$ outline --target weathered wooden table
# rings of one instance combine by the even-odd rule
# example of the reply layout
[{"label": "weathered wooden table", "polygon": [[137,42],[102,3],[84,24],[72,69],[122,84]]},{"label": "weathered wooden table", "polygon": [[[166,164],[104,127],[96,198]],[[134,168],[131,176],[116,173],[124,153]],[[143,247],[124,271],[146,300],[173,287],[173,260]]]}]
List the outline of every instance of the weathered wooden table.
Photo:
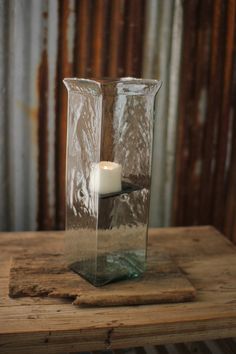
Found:
[{"label": "weathered wooden table", "polygon": [[56,353],[97,350],[107,348],[123,348],[133,346],[142,346],[146,344],[161,344],[208,339],[232,337],[236,336],[236,248],[231,243],[212,227],[191,227],[189,228],[171,228],[150,230],[149,245],[151,249],[157,248],[169,252],[197,289],[197,296],[195,301],[191,303],[118,307],[112,308],[79,308],[71,305],[70,301],[45,298],[30,298],[12,299],[8,297],[8,286],[11,257],[24,250],[36,248],[43,251],[53,250],[58,251],[62,250],[64,236],[63,232],[0,233],[0,352],[5,354],[24,353]]}]

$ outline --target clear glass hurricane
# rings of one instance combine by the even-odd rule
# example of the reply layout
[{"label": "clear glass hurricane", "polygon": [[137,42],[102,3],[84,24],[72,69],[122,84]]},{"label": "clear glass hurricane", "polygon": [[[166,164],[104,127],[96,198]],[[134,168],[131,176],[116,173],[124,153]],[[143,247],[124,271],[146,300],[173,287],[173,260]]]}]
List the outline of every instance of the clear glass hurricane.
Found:
[{"label": "clear glass hurricane", "polygon": [[150,198],[151,166],[152,157],[154,104],[156,95],[161,85],[160,81],[130,78],[124,78],[113,80],[102,80],[98,81],[85,79],[65,78],[64,83],[68,91],[67,155],[66,202],[66,251],[69,267],[96,286],[101,286],[114,281],[138,277],[145,271],[149,204]]}]

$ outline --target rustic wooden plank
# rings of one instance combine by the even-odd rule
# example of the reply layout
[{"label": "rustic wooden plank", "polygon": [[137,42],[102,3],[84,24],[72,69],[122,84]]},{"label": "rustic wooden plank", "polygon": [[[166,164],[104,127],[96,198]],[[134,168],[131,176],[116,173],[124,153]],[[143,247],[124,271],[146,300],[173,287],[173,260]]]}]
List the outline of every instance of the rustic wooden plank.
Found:
[{"label": "rustic wooden plank", "polygon": [[[188,333],[188,340],[192,340],[197,336],[202,339],[219,336],[219,333],[214,332],[211,328],[208,332],[196,330],[194,335],[189,331],[188,327],[183,328],[184,333],[180,333],[178,337],[169,329],[165,328],[167,335],[163,335],[161,328],[151,326],[149,327],[150,333],[144,333],[142,327],[138,332],[136,327],[134,331],[121,328],[112,330],[113,327],[107,330],[101,329],[86,329],[86,331],[80,330],[63,332],[47,331],[42,331],[36,335],[32,333],[27,336],[22,336],[22,333],[3,335],[0,338],[1,347],[0,352],[4,354],[8,352],[13,353],[30,353],[34,352],[41,353],[52,353],[50,352],[62,353],[66,351],[73,352],[111,348],[118,348],[129,347],[133,345],[153,344],[174,343],[179,340],[186,340],[186,333]],[[232,329],[222,331],[221,336],[232,335]],[[28,324],[29,326],[32,320],[29,319]]]},{"label": "rustic wooden plank", "polygon": [[[153,248],[164,249],[170,253],[198,290],[198,295],[194,303],[177,304],[167,304],[143,306],[133,306],[109,308],[80,308],[58,302],[50,305],[34,304],[19,304],[15,306],[0,306],[0,353],[48,353],[57,351],[58,353],[88,350],[103,349],[108,347],[117,348],[136,346],[141,346],[148,343],[153,345],[180,342],[184,342],[187,335],[188,341],[197,341],[205,339],[223,338],[236,335],[236,291],[235,287],[236,267],[235,247],[217,231],[210,227],[194,227],[190,228],[181,228],[150,230],[150,253]],[[28,246],[28,249],[43,249],[47,245],[51,249],[54,242],[56,249],[63,248],[63,233],[25,233],[13,234],[4,232],[0,237],[0,246],[6,256],[15,255]],[[0,266],[0,275],[2,270]]]},{"label": "rustic wooden plank", "polygon": [[[39,304],[43,306],[45,305],[54,304],[58,304],[58,298],[40,297],[34,297],[16,298],[12,299],[9,295],[9,273],[8,271],[8,276],[4,278],[0,278],[0,295],[1,293],[0,300],[0,306],[10,307],[26,305],[32,306],[31,305]],[[62,299],[61,298],[61,303],[68,303],[68,300]]]},{"label": "rustic wooden plank", "polygon": [[6,233],[0,233],[0,249],[4,249],[1,255],[1,260],[9,260],[9,258],[22,252],[31,253],[35,250],[43,252],[47,249],[48,250],[52,250],[56,253],[60,252],[64,247],[64,238],[65,232],[61,231],[62,232],[52,232],[48,231],[46,232],[28,232]]},{"label": "rustic wooden plank", "polygon": [[[234,254],[235,248],[230,241],[224,238],[220,232],[210,226],[196,227],[183,227],[171,228],[149,229],[149,253],[157,243],[160,250],[165,249],[172,256],[176,259],[176,255],[180,258],[190,258],[194,256],[198,257],[200,255],[222,255],[222,248],[225,254]],[[64,231],[56,232],[49,231],[45,232],[14,232],[16,233],[4,232],[0,233],[0,248],[5,250],[0,256],[8,258],[11,256],[16,256],[19,252],[26,251],[32,252],[36,251],[41,252],[45,251],[45,249],[59,253],[63,250],[65,233]],[[179,241],[181,238],[181,253],[179,249]]]},{"label": "rustic wooden plank", "polygon": [[[29,333],[52,330],[55,331],[81,331],[101,329],[109,329],[114,328],[117,333],[122,333],[134,331],[133,335],[142,335],[143,330],[143,336],[152,336],[157,328],[159,334],[164,336],[171,333],[177,336],[186,331],[194,336],[195,332],[204,335],[204,331],[208,330],[213,333],[222,330],[222,333],[218,333],[218,338],[231,337],[235,331],[235,304],[229,303],[222,306],[218,304],[219,311],[216,313],[216,304],[211,304],[207,303],[203,304],[197,303],[195,307],[191,303],[179,304],[169,304],[142,306],[135,306],[104,308],[80,308],[71,306],[71,304],[62,304],[60,301],[56,304],[42,306],[38,303],[31,306],[24,305],[16,307],[6,308],[0,307],[1,321],[1,334],[15,333]],[[209,333],[205,333],[205,339]],[[208,338],[214,338],[209,334]]]},{"label": "rustic wooden plank", "polygon": [[63,298],[69,298],[73,300],[75,305],[102,306],[135,305],[161,303],[173,303],[189,301],[193,300],[197,292],[186,277],[168,255],[160,254],[155,254],[153,258],[149,258],[148,268],[143,277],[130,281],[124,281],[111,284],[98,288],[94,287],[78,275],[74,273],[67,268],[63,254],[43,254],[35,253],[31,255],[23,255],[13,259],[10,272],[9,289],[9,293],[11,297],[38,296],[45,296]]}]

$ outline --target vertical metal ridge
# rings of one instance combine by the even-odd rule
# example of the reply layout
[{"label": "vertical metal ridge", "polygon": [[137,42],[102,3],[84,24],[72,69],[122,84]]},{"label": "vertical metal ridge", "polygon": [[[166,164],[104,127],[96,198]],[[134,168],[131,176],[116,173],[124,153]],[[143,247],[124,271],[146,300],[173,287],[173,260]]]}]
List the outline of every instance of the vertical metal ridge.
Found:
[{"label": "vertical metal ridge", "polygon": [[32,209],[36,206],[32,200],[30,174],[31,163],[30,146],[31,142],[30,117],[31,110],[28,104],[30,88],[30,84],[28,78],[28,69],[30,65],[29,46],[31,42],[31,25],[30,18],[31,6],[24,0],[18,1],[10,1],[9,4],[9,49],[8,76],[9,80],[8,103],[9,120],[8,129],[8,138],[9,184],[9,211],[11,226],[12,230],[23,230],[31,228],[31,220],[28,214],[29,207],[32,201]]},{"label": "vertical metal ridge", "polygon": [[193,102],[195,98],[194,77],[196,70],[196,59],[195,50],[197,43],[197,29],[198,27],[197,18],[199,18],[200,1],[193,1],[191,2],[184,2],[183,9],[183,44],[182,51],[181,74],[179,110],[178,114],[179,116],[178,132],[176,152],[176,170],[175,185],[174,208],[174,223],[180,225],[185,222],[189,223],[189,209],[191,209],[191,205],[189,205],[189,199],[188,190],[189,186],[188,182],[191,175],[191,170],[188,165],[191,164],[191,134],[193,133],[191,127]]},{"label": "vertical metal ridge", "polygon": [[76,2],[76,11],[75,34],[74,57],[74,68],[75,76],[80,77],[91,77],[91,42],[90,38],[91,28],[91,7],[92,5],[91,0],[81,0]]},{"label": "vertical metal ridge", "polygon": [[[158,32],[159,18],[158,20],[159,8],[160,2],[155,0],[146,0],[145,23],[144,35],[143,58],[143,66],[142,73],[143,77],[147,78],[151,78],[155,77],[154,72],[154,68],[160,64],[155,59],[157,58],[156,48],[159,47],[158,41],[159,39]],[[158,72],[158,70],[155,71]]]},{"label": "vertical metal ridge", "polygon": [[27,172],[25,169],[24,173],[27,173],[29,178],[26,180],[28,184],[27,188],[28,190],[29,200],[26,211],[28,223],[27,228],[29,230],[35,230],[37,226],[38,196],[38,179],[39,175],[38,160],[39,149],[38,138],[38,128],[39,124],[38,117],[38,109],[40,102],[38,88],[38,76],[37,76],[39,64],[39,59],[41,58],[42,46],[41,26],[42,12],[42,3],[35,0],[33,0],[28,8],[28,11],[30,15],[30,40],[28,44],[28,51],[25,52],[25,56],[29,56],[28,68],[27,66],[28,88],[28,97],[24,107],[26,117],[28,125],[26,137],[29,144],[28,153],[28,160],[29,168]]},{"label": "vertical metal ridge", "polygon": [[48,180],[47,176],[48,156],[48,140],[47,136],[48,120],[48,61],[46,49],[44,49],[42,53],[40,66],[38,72],[38,81],[39,99],[40,103],[38,113],[39,128],[38,129],[38,140],[40,148],[38,158],[38,165],[40,168],[38,182],[38,228],[43,230],[50,229],[51,221],[49,216],[48,207]]},{"label": "vertical metal ridge", "polygon": [[[74,64],[73,59],[74,51],[74,47],[68,47],[68,36],[72,36],[72,43],[74,43],[75,30],[71,30],[75,27],[69,23],[75,19],[74,13],[75,9],[75,5],[74,1],[60,0],[58,10],[58,43],[57,66],[57,88],[55,92],[56,96],[56,140],[55,172],[56,206],[56,227],[62,230],[65,226],[65,184],[66,162],[66,142],[67,120],[67,93],[62,81],[63,78],[73,76]],[[71,53],[68,53],[70,49]]]},{"label": "vertical metal ridge", "polygon": [[93,3],[93,10],[92,14],[93,18],[92,24],[92,54],[91,52],[92,58],[92,77],[96,78],[100,78],[104,76],[103,66],[104,56],[104,51],[106,43],[105,42],[105,21],[108,4],[107,0],[98,0]]},{"label": "vertical metal ridge", "polygon": [[119,27],[119,36],[117,46],[118,44],[117,53],[118,56],[117,61],[117,71],[116,69],[117,75],[118,77],[122,77],[125,76],[125,65],[124,67],[125,60],[124,56],[125,48],[125,37],[126,33],[125,33],[126,5],[126,1],[128,0],[118,0],[120,3],[120,8]]},{"label": "vertical metal ridge", "polygon": [[108,54],[109,58],[107,65],[108,71],[107,75],[110,77],[117,77],[122,76],[122,70],[119,66],[119,56],[121,51],[122,45],[123,30],[124,22],[123,18],[124,0],[112,0],[111,3],[111,11],[109,27],[110,34],[109,43],[109,50]]},{"label": "vertical metal ridge", "polygon": [[166,164],[164,186],[164,206],[163,204],[164,213],[163,222],[164,226],[169,226],[171,223],[174,188],[174,184],[176,160],[176,154],[175,156],[177,138],[178,116],[179,94],[180,76],[181,58],[183,22],[183,9],[181,0],[176,0],[174,5],[171,48],[170,66],[169,83],[170,81],[169,90],[167,124],[166,158]]},{"label": "vertical metal ridge", "polygon": [[55,92],[57,84],[56,78],[57,72],[57,59],[58,37],[58,1],[48,1],[48,39],[47,43],[48,63],[48,124],[47,128],[48,134],[48,164],[47,169],[48,191],[48,209],[50,220],[51,220],[50,227],[54,229],[56,225],[55,220],[55,211],[56,207],[55,192],[55,149],[56,141],[55,143],[56,131],[56,101]]},{"label": "vertical metal ridge", "polygon": [[143,20],[145,16],[145,8],[143,0],[130,0],[125,2],[125,12],[126,16],[125,21],[125,47],[124,51],[125,63],[125,75],[128,76],[141,77],[141,62],[142,58],[143,30],[144,25]]},{"label": "vertical metal ridge", "polygon": [[[157,12],[155,19],[158,21],[156,30],[159,34],[159,39],[153,54],[154,58],[150,58],[149,65],[153,63],[156,68],[151,70],[149,70],[147,64],[145,70],[152,73],[153,77],[163,80],[163,84],[157,99],[157,110],[155,113],[154,147],[152,173],[152,186],[151,193],[150,216],[150,222],[152,226],[164,226],[165,202],[165,192],[164,190],[166,178],[171,178],[166,176],[166,157],[167,137],[168,111],[169,89],[170,89],[169,82],[170,76],[169,67],[171,55],[172,29],[174,9],[171,2],[164,2],[160,1],[155,9]],[[152,11],[151,6],[148,11]],[[150,17],[155,16],[150,14]]]},{"label": "vertical metal ridge", "polygon": [[[200,219],[202,224],[213,223],[213,209],[214,205],[213,203],[214,197],[213,192],[214,192],[213,188],[216,170],[216,147],[219,133],[220,135],[218,124],[220,119],[222,88],[224,57],[224,49],[225,41],[224,36],[226,17],[226,4],[224,1],[216,0],[214,3],[212,31],[212,36],[211,53],[209,85],[208,96],[207,118],[205,128],[203,151],[203,162],[201,186],[200,213]],[[218,53],[222,53],[219,57]]]},{"label": "vertical metal ridge", "polygon": [[225,197],[226,181],[227,167],[226,163],[227,159],[227,145],[230,138],[230,119],[231,99],[233,83],[233,55],[235,39],[236,5],[235,1],[231,0],[227,2],[226,25],[224,36],[227,40],[225,44],[225,53],[222,83],[222,103],[219,122],[218,135],[218,141],[216,149],[216,167],[215,172],[216,174],[213,187],[214,202],[213,211],[213,221],[214,225],[222,230],[224,221],[224,216],[222,212],[225,208]]},{"label": "vertical metal ridge", "polygon": [[8,38],[9,30],[8,25],[9,3],[3,0],[0,0],[0,193],[1,197],[0,210],[0,230],[7,230],[9,227],[9,209],[8,190],[9,186],[8,181],[8,144],[7,135],[8,127],[7,127],[9,119],[8,112],[8,82],[7,78],[8,66],[5,60],[5,53],[8,53]]},{"label": "vertical metal ridge", "polygon": [[38,124],[38,144],[39,148],[38,157],[38,201],[37,224],[38,228],[47,230],[55,228],[55,179],[54,172],[55,156],[54,152],[55,140],[55,120],[54,97],[56,66],[56,55],[57,43],[55,40],[57,33],[57,23],[55,15],[57,14],[56,2],[49,2],[45,0],[41,2],[40,21],[40,61],[39,61],[37,82],[38,88],[38,108],[37,112]]},{"label": "vertical metal ridge", "polygon": [[49,186],[48,173],[49,153],[48,148],[49,144],[48,127],[49,116],[48,111],[49,104],[48,100],[49,92],[49,80],[48,47],[48,1],[42,1],[41,16],[41,48],[40,62],[39,62],[37,82],[38,88],[39,105],[38,108],[38,142],[39,146],[38,161],[38,166],[39,170],[38,175],[38,211],[37,216],[39,229],[46,230],[53,227],[53,221],[49,209]]},{"label": "vertical metal ridge", "polygon": [[[188,70],[192,72],[190,76],[186,71],[186,67],[187,63],[183,63],[182,72],[182,79],[186,84],[184,95],[186,95],[180,103],[180,109],[179,113],[180,119],[179,128],[183,134],[183,138],[179,137],[179,149],[176,154],[178,161],[178,169],[182,169],[177,182],[177,189],[182,189],[184,194],[186,195],[185,200],[182,200],[176,208],[176,210],[182,210],[185,214],[180,217],[176,215],[179,225],[185,219],[188,224],[194,224],[198,223],[200,210],[200,196],[202,172],[202,153],[207,104],[207,95],[208,89],[210,54],[209,49],[210,45],[211,23],[212,1],[200,1],[197,6],[198,16],[198,23],[196,23],[196,27],[192,30],[194,38],[188,42],[185,48],[183,48],[183,53],[188,53],[187,62],[193,62],[194,66],[188,66]],[[191,41],[195,41],[194,47],[191,46]],[[182,185],[180,182],[182,179],[186,182]],[[189,76],[189,81],[186,80]],[[180,143],[183,146],[180,148]]]},{"label": "vertical metal ridge", "polygon": [[203,155],[202,153],[204,140],[203,141],[206,118],[207,106],[207,97],[209,76],[210,54],[210,43],[212,20],[212,2],[209,0],[204,2],[200,1],[199,12],[199,21],[197,31],[196,56],[195,82],[192,115],[191,119],[193,128],[191,130],[191,163],[187,166],[191,169],[188,183],[188,187],[192,192],[192,196],[189,195],[189,205],[192,202],[191,212],[192,216],[188,220],[194,224],[198,223],[200,212],[200,200],[201,186],[202,164]]},{"label": "vertical metal ridge", "polygon": [[[234,36],[234,43],[233,58],[234,62],[233,64],[232,91],[230,105],[230,127],[231,135],[228,148],[227,164],[226,183],[226,193],[224,229],[224,233],[236,244],[236,190],[236,135],[236,110],[235,106],[236,98],[236,36]],[[234,27],[234,33],[236,33],[236,21]]]}]

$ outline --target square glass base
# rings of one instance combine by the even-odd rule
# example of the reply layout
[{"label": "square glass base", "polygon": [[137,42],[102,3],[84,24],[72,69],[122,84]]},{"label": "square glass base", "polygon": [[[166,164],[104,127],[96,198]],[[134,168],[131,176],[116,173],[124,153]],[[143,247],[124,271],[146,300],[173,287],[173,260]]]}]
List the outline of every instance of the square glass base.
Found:
[{"label": "square glass base", "polygon": [[110,254],[105,254],[97,257],[96,262],[93,260],[86,260],[74,263],[70,265],[70,269],[79,274],[93,285],[97,287],[105,285],[112,282],[128,279],[136,278],[142,275],[145,270],[144,267],[145,262],[144,261],[145,255],[143,251],[137,251],[135,252],[130,252]]}]

